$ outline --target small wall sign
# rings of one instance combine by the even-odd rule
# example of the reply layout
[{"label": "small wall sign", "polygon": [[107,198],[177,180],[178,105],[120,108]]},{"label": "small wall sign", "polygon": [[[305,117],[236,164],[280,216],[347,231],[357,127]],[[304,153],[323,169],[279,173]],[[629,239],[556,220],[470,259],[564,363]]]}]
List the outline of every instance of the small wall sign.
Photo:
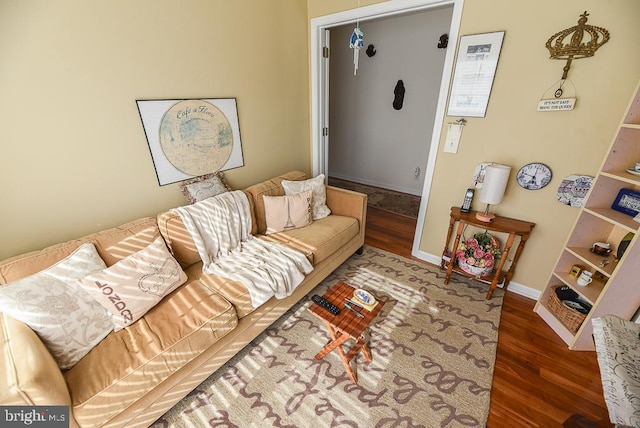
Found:
[{"label": "small wall sign", "polygon": [[546,99],[540,100],[536,111],[562,111],[573,110],[576,102],[576,98],[566,98],[564,99]]}]

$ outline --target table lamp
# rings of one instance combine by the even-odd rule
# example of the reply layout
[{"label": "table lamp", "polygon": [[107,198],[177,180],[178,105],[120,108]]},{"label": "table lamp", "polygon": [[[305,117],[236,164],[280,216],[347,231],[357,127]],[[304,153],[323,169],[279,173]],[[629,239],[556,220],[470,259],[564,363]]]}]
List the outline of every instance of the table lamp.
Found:
[{"label": "table lamp", "polygon": [[486,167],[483,184],[480,195],[480,201],[487,204],[484,213],[476,212],[476,218],[481,221],[486,222],[490,222],[495,219],[495,215],[488,212],[491,205],[499,204],[502,201],[508,181],[511,169],[509,166],[498,164],[491,164]]}]

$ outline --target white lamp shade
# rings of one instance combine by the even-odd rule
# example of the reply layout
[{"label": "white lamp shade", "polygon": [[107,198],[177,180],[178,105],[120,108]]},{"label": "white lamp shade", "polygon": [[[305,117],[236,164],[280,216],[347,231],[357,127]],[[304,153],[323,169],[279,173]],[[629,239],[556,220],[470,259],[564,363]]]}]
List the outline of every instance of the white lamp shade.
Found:
[{"label": "white lamp shade", "polygon": [[511,167],[499,164],[492,164],[487,166],[480,196],[480,201],[484,203],[493,205],[501,203],[503,198],[508,181],[511,169]]}]

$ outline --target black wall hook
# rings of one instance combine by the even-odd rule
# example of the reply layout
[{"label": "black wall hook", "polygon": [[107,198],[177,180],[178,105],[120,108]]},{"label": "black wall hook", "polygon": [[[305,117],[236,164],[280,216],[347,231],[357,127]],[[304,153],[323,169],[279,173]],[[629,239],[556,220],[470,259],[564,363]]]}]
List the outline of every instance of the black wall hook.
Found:
[{"label": "black wall hook", "polygon": [[398,110],[402,109],[405,93],[405,89],[404,84],[402,80],[398,80],[396,85],[394,89],[394,94],[393,109]]},{"label": "black wall hook", "polygon": [[448,44],[448,40],[449,38],[448,34],[445,33],[440,36],[438,45],[437,46],[438,48],[443,49],[447,48]]},{"label": "black wall hook", "polygon": [[373,44],[369,44],[366,50],[366,53],[368,57],[371,57],[375,55],[376,53],[376,51]]}]

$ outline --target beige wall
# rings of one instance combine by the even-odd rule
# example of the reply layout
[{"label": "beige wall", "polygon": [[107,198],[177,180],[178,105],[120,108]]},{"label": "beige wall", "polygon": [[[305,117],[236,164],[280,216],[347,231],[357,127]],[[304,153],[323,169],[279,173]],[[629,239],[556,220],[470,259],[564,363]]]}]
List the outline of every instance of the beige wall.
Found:
[{"label": "beige wall", "polygon": [[[308,19],[357,7],[357,0],[283,0],[271,1],[183,0],[91,1],[79,0],[0,0],[0,128],[3,132],[0,153],[0,259],[157,212],[184,203],[176,184],[159,188],[134,100],[140,98],[237,97],[246,167],[227,172],[233,186],[241,187],[289,169],[310,170],[309,120]],[[420,249],[437,255],[442,248],[450,206],[460,204],[476,164],[483,161],[504,162],[516,169],[530,161],[544,161],[554,170],[552,185],[537,192],[521,190],[512,178],[503,203],[495,208],[498,213],[538,223],[514,280],[533,287],[542,288],[578,211],[555,202],[555,190],[563,177],[572,173],[595,174],[631,93],[640,76],[640,60],[636,44],[640,37],[638,0],[540,0],[525,10],[521,3],[508,0],[466,0],[460,34],[505,30],[506,35],[486,118],[470,118],[457,155],[439,153]],[[578,104],[573,112],[537,113],[534,108],[545,90],[560,78],[563,62],[549,60],[544,44],[551,34],[573,25],[584,10],[590,11],[590,23],[609,29],[612,39],[592,58],[575,61],[569,76],[578,90]],[[378,2],[360,0],[361,7]]]},{"label": "beige wall", "polygon": [[[562,205],[555,200],[557,187],[565,176],[572,174],[594,175],[598,170],[632,92],[640,77],[640,58],[638,54],[640,3],[636,0],[616,0],[604,2],[596,0],[543,0],[530,3],[531,7],[523,8],[523,3],[509,0],[465,0],[460,35],[506,30],[505,37],[486,117],[467,119],[458,154],[445,154],[439,149],[420,249],[429,254],[440,255],[444,242],[450,206],[461,204],[465,188],[472,186],[471,179],[476,164],[486,161],[500,162],[513,167],[511,178],[503,203],[493,208],[496,213],[537,223],[517,270],[514,281],[538,289],[545,286],[554,263],[579,210]],[[574,61],[568,76],[577,89],[577,106],[572,112],[538,113],[536,107],[544,92],[561,78],[564,61],[550,60],[544,44],[549,37],[560,30],[576,25],[578,16],[587,9],[590,14],[588,24],[604,27],[610,31],[612,39],[591,58]],[[526,191],[515,183],[515,174],[522,165],[533,161],[544,162],[550,166],[554,175],[551,184],[542,190]],[[309,17],[337,12],[357,6],[357,2],[329,2],[322,0],[309,0]],[[476,199],[475,209],[485,208]],[[457,118],[445,117],[443,125]]]},{"label": "beige wall", "polygon": [[176,184],[162,187],[158,185],[136,105],[136,99],[237,97],[245,166],[227,173],[230,183],[238,188],[292,169],[310,172],[307,4],[299,0],[262,1],[194,0],[121,0],[99,1],[73,0],[0,0],[0,183],[0,259],[162,211],[185,202]]}]

